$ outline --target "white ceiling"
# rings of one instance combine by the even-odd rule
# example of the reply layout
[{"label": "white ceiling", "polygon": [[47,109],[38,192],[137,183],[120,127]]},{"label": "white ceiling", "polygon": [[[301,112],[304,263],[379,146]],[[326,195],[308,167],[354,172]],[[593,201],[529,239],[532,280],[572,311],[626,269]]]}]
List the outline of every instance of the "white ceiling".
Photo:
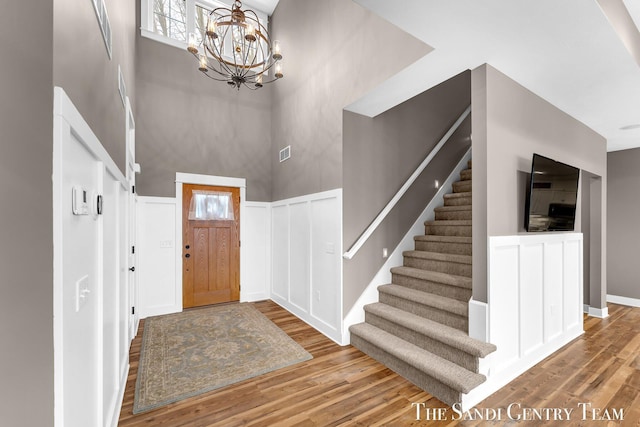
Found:
[{"label": "white ceiling", "polygon": [[243,6],[244,5],[262,12],[270,16],[275,9],[277,5],[279,0],[247,0],[243,2]]},{"label": "white ceiling", "polygon": [[[462,71],[488,63],[608,139],[608,151],[640,147],[640,129],[624,130],[619,128],[640,123],[640,67],[625,46],[595,0],[408,0],[401,2],[382,0],[354,0],[433,47],[434,51],[389,80],[362,99],[349,106],[349,110],[373,116],[433,86]],[[639,5],[639,1],[623,0],[636,24],[640,23],[640,7],[631,8],[631,4]]]}]

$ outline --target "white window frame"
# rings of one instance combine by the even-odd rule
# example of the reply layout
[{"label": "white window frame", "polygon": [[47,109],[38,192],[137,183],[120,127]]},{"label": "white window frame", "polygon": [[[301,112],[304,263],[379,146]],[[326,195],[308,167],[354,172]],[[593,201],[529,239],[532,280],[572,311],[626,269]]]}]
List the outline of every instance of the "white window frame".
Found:
[{"label": "white window frame", "polygon": [[[154,32],[153,27],[154,18],[153,15],[153,4],[154,0],[140,0],[141,4],[141,26],[140,30],[142,36],[181,49],[186,49],[187,45],[187,41],[180,41]],[[211,10],[220,7],[224,7],[231,8],[233,1],[229,0],[222,1],[218,0],[186,0],[186,32],[188,41],[188,34],[196,31],[195,24],[195,10],[196,4]],[[269,16],[265,13],[248,5],[247,6],[254,10],[264,25],[268,27],[269,20]]]}]

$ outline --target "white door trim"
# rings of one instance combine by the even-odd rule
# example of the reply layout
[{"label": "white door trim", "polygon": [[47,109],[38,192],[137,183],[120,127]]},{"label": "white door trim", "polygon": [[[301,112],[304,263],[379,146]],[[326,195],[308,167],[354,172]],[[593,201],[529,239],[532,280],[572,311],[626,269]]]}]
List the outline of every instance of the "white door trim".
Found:
[{"label": "white door trim", "polygon": [[[176,234],[175,238],[176,244],[176,284],[175,295],[176,301],[180,301],[180,312],[184,308],[182,304],[182,288],[183,284],[182,271],[182,249],[183,245],[182,232],[182,206],[183,202],[182,198],[183,184],[193,184],[217,186],[232,187],[240,188],[240,240],[242,243],[246,219],[244,213],[246,198],[246,179],[242,178],[226,177],[207,175],[184,173],[176,172],[176,227],[175,225]],[[246,247],[240,246],[240,302],[247,300],[243,290],[242,281],[245,276],[243,259],[246,260]]]}]

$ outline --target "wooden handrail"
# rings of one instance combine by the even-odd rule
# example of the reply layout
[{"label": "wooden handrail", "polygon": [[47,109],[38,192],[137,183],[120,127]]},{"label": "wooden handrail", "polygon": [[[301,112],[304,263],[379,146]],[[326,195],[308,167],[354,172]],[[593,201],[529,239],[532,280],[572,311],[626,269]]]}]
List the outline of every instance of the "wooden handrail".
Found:
[{"label": "wooden handrail", "polygon": [[369,238],[390,212],[401,198],[421,174],[431,161],[471,112],[471,106],[468,106],[465,110],[418,167],[373,221],[361,235],[348,251],[343,254],[343,258],[348,260],[352,259],[359,250]]}]

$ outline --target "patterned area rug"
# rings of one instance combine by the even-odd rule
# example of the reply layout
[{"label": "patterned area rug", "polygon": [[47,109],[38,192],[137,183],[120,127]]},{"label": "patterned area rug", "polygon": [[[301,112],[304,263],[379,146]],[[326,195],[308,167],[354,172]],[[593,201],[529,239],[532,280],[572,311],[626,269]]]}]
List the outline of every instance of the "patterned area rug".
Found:
[{"label": "patterned area rug", "polygon": [[148,411],[190,397],[213,390],[287,366],[311,359],[311,355],[300,346],[252,305],[245,303],[199,309],[176,314],[146,318],[135,392],[133,414]]}]

